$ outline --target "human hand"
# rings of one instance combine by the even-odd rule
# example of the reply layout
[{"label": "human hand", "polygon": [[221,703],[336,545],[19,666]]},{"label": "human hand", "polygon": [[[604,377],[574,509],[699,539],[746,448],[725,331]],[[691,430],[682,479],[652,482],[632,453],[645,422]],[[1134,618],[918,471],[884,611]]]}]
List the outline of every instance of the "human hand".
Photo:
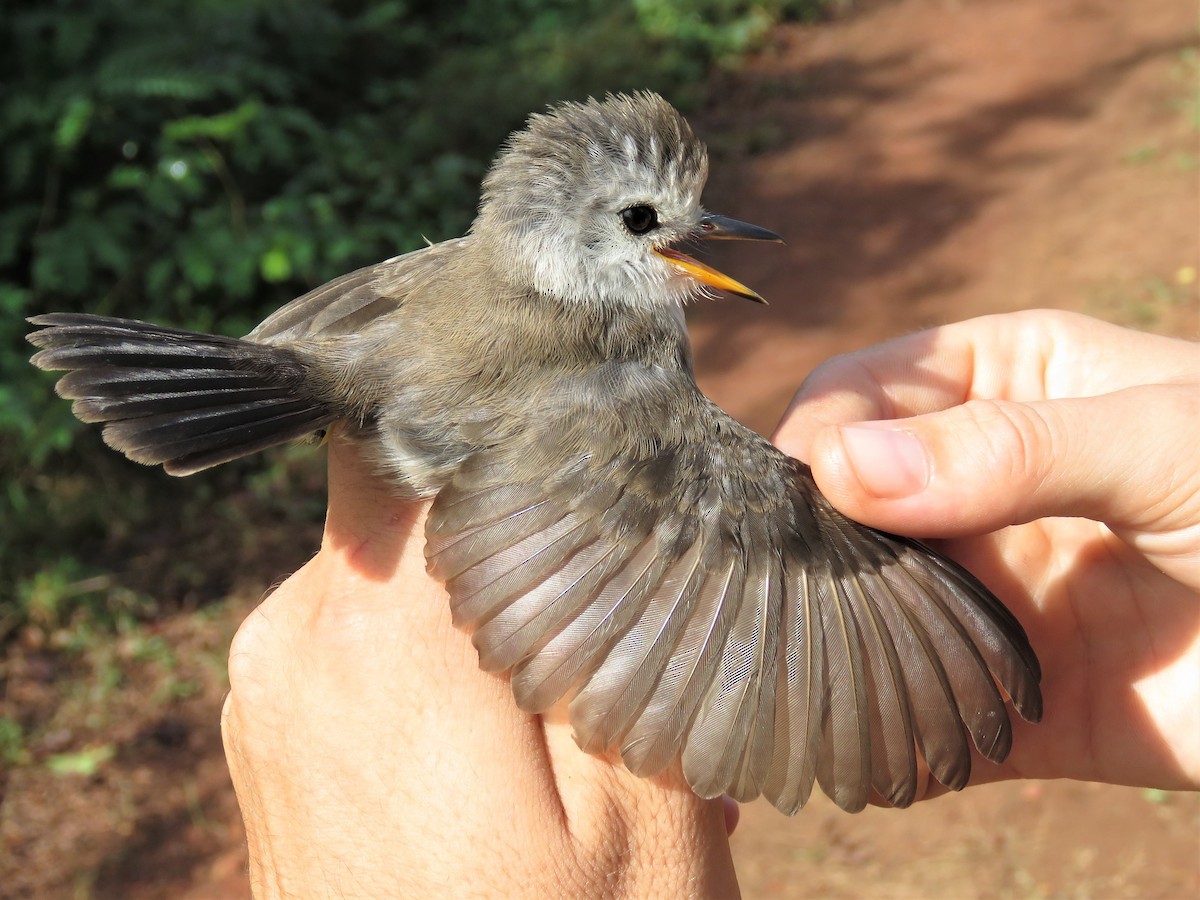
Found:
[{"label": "human hand", "polygon": [[452,626],[445,589],[426,574],[423,552],[424,506],[393,500],[348,444],[330,447],[330,509],[322,548],[313,560],[283,584],[242,624],[230,652],[230,691],[222,718],[226,753],[247,830],[252,883],[256,896],[733,896],[738,893],[728,846],[726,812],[721,802],[696,799],[679,773],[645,781],[612,762],[580,752],[564,716],[531,716],[517,710],[506,679],[480,671],[469,637]]},{"label": "human hand", "polygon": [[[833,361],[810,378],[780,433],[781,445],[811,460],[820,485],[845,512],[881,527],[921,534],[962,535],[1045,514],[1092,515],[1111,524],[1055,518],[953,543],[949,550],[996,588],[1025,623],[1046,667],[1047,722],[1034,728],[1017,721],[1016,747],[1006,767],[977,766],[977,781],[1000,777],[1072,777],[1185,788],[1200,783],[1195,721],[1200,613],[1194,594],[1199,499],[1194,461],[1197,348],[1061,314],[1041,313],[998,317],[929,332]],[[729,894],[736,890],[721,805],[695,799],[677,776],[645,781],[576,749],[564,719],[520,714],[503,679],[479,672],[469,639],[451,627],[444,592],[426,576],[421,548],[421,509],[391,501],[348,447],[331,450],[331,509],[323,550],[246,620],[231,651],[231,690],[223,720],[228,758],[247,826],[257,892],[426,893],[453,885],[471,893],[566,892]],[[845,434],[827,424],[945,409],[946,413],[902,425],[909,433],[929,437],[933,469],[925,490],[904,498],[902,478],[868,494],[844,455]],[[1074,431],[1091,416],[1117,416],[1111,429]],[[1045,435],[1055,436],[1054,468],[1047,468]],[[1128,426],[1139,418],[1163,423],[1153,431]]]},{"label": "human hand", "polygon": [[1045,720],[1038,726],[1015,720],[1012,755],[1004,766],[977,765],[973,783],[1007,777],[1070,778],[1175,789],[1200,787],[1200,410],[1200,345],[1134,332],[1071,313],[1034,311],[982,318],[913,335],[829,361],[804,383],[775,436],[780,448],[810,463],[819,488],[845,515],[879,528],[919,537],[945,537],[943,548],[991,587],[1024,624],[1044,666]]}]

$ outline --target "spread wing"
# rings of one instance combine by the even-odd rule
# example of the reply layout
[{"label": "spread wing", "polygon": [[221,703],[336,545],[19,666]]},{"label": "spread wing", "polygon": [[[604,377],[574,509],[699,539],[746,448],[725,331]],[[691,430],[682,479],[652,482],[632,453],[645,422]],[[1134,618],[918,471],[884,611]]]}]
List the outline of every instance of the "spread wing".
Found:
[{"label": "spread wing", "polygon": [[471,457],[435,500],[426,531],[430,572],[447,583],[456,623],[471,630],[484,669],[509,672],[520,707],[538,713],[566,697],[576,740],[593,753],[617,746],[631,772],[652,775],[679,759],[688,782],[701,797],[729,793],[741,801],[763,794],[783,812],[793,813],[807,800],[814,780],[845,810],[862,809],[872,788],[897,807],[915,799],[917,750],[940,782],[957,789],[967,784],[971,762],[967,734],[985,757],[1000,762],[1010,750],[1011,734],[1004,693],[1026,720],[1041,718],[1039,665],[1018,622],[982,584],[949,560],[917,542],[866,528],[842,517],[819,494],[807,468],[780,453],[696,393],[685,413],[704,428],[702,449],[671,416],[679,395],[634,436],[623,417],[607,409],[544,411],[522,433],[505,435]]},{"label": "spread wing", "polygon": [[433,245],[351,272],[316,288],[280,308],[261,323],[247,336],[248,340],[271,344],[356,333],[373,320],[397,310],[411,293],[439,273],[448,261],[454,257],[469,238],[456,238]]}]

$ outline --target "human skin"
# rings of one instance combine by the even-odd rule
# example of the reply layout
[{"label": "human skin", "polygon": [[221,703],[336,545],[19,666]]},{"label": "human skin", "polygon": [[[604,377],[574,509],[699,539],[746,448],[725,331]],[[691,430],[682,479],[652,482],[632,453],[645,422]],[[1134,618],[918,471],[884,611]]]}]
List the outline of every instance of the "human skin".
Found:
[{"label": "human skin", "polygon": [[[1025,625],[1044,666],[1045,720],[1036,727],[1017,721],[1013,753],[1003,767],[977,761],[972,784],[1002,778],[1075,778],[1169,788],[1200,787],[1200,600],[1200,352],[1195,344],[1142,335],[1067,313],[1033,312],[980,319],[920,334],[828,362],[806,382],[776,435],[780,446],[811,463],[820,487],[841,511],[865,523],[907,534],[952,538],[941,545],[994,589]],[[502,895],[733,896],[737,889],[726,835],[732,824],[726,804],[694,798],[676,770],[654,779],[636,779],[616,763],[579,752],[562,711],[535,717],[518,711],[504,678],[480,672],[468,637],[451,626],[445,589],[426,575],[421,542],[424,507],[395,501],[349,445],[334,442],[330,451],[330,509],[321,550],[245,620],[230,651],[230,685],[223,720],[227,757],[247,828],[252,884],[258,896]],[[929,797],[942,790],[927,779]]]},{"label": "human skin", "polygon": [[[1034,726],[1015,718],[1013,751],[1003,766],[975,764],[972,784],[1007,778],[1067,778],[1174,789],[1200,788],[1200,401],[1200,344],[1130,331],[1077,314],[1041,310],[981,318],[913,335],[827,362],[806,381],[775,436],[780,448],[810,462],[819,488],[844,514],[878,528],[946,539],[940,546],[995,590],[1024,625],[1043,664],[1044,721]],[[933,782],[930,795],[945,790]]]},{"label": "human skin", "polygon": [[230,690],[222,719],[226,753],[248,834],[251,883],[257,896],[487,896],[733,896],[737,894],[722,803],[696,799],[678,774],[644,781],[611,761],[583,754],[573,742],[565,717],[525,715],[516,706],[505,678],[480,671],[469,637],[452,626],[445,589],[426,575],[422,540],[425,507],[393,500],[349,444],[330,447],[330,507],[322,546],[317,556],[265,600],[239,629],[230,651]]}]

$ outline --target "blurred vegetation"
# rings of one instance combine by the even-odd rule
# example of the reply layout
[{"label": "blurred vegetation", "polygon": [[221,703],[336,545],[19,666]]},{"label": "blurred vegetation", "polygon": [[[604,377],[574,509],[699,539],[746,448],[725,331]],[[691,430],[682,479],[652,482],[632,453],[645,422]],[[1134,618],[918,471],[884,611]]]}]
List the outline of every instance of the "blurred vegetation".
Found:
[{"label": "blurred vegetation", "polygon": [[308,551],[323,508],[319,475],[286,453],[224,467],[183,484],[120,459],[101,445],[96,428],[80,426],[50,390],[54,379],[29,367],[24,317],[51,310],[85,310],[232,334],[244,333],[269,310],[341,272],[463,232],[473,213],[480,177],[506,133],[548,102],[623,89],[656,88],[686,108],[701,102],[708,71],[735,63],[779,18],[815,17],[846,0],[474,0],[453,4],[398,0],[275,3],[270,0],[9,0],[0,25],[0,609],[0,642],[18,632],[59,639],[154,616],[158,602],[185,603],[220,595],[239,560]]}]

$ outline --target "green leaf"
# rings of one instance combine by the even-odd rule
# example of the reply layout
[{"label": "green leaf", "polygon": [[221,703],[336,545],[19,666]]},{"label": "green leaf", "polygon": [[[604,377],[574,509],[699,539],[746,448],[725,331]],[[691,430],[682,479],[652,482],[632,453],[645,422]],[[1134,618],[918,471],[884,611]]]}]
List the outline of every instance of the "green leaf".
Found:
[{"label": "green leaf", "polygon": [[149,176],[144,167],[129,165],[122,165],[114,168],[108,176],[107,182],[110,187],[120,190],[132,190],[141,189],[147,183]]},{"label": "green leaf", "polygon": [[250,100],[227,112],[209,116],[192,116],[167,123],[163,129],[163,136],[170,140],[186,141],[198,138],[207,138],[218,141],[227,141],[244,132],[249,123],[256,119],[261,111],[261,105],[256,101]]},{"label": "green leaf", "polygon": [[181,262],[184,274],[193,287],[200,291],[206,290],[216,281],[217,269],[209,249],[198,241],[189,241],[184,244],[181,255]]},{"label": "green leaf", "polygon": [[10,716],[0,716],[0,761],[8,765],[21,765],[29,762],[29,754],[24,744],[24,732],[20,722]]},{"label": "green leaf", "polygon": [[285,281],[292,276],[292,263],[287,253],[281,247],[273,247],[261,256],[260,263],[260,272],[265,281],[276,283]]},{"label": "green leaf", "polygon": [[80,142],[86,133],[94,112],[94,104],[90,98],[82,96],[77,96],[71,99],[58,123],[55,133],[55,143],[58,148],[68,152],[74,149]]},{"label": "green leaf", "polygon": [[47,758],[45,765],[53,773],[60,776],[76,776],[89,777],[95,774],[103,765],[111,760],[115,754],[115,747],[111,743],[97,746],[73,753],[56,754]]},{"label": "green leaf", "polygon": [[20,318],[27,307],[31,293],[28,289],[10,283],[0,282],[0,315],[9,320]]}]

